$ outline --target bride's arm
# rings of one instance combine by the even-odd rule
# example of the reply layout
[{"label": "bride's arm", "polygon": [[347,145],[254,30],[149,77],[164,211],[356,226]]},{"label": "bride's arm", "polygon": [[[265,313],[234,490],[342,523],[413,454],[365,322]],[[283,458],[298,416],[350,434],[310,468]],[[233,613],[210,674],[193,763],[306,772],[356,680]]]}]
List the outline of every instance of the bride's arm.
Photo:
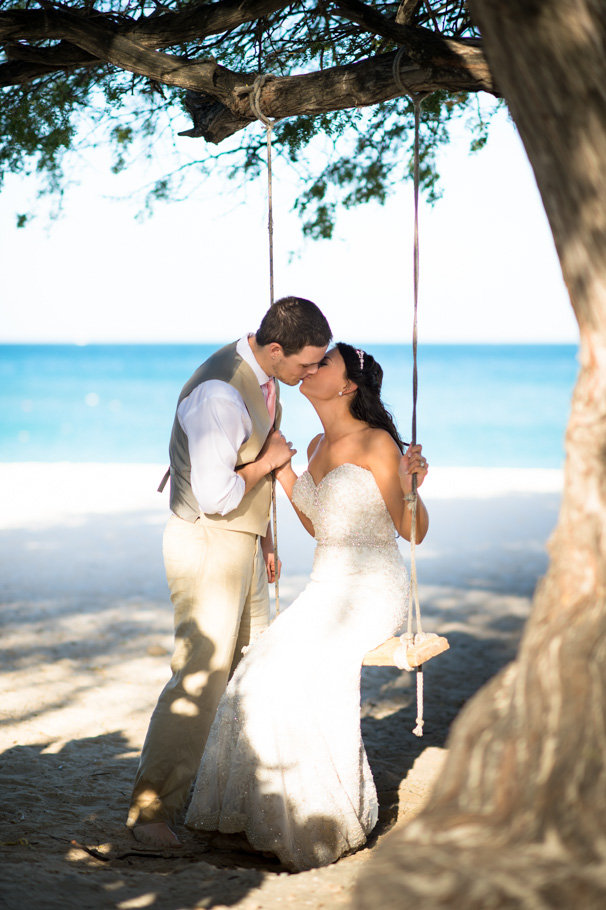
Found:
[{"label": "bride's arm", "polygon": [[[412,494],[412,475],[417,474],[417,488],[421,486],[427,474],[427,465],[422,455],[421,445],[410,446],[403,456],[396,445],[386,432],[378,432],[371,452],[368,457],[368,462],[396,528],[402,537],[410,541],[412,516],[408,501],[405,497]],[[429,522],[427,510],[419,494],[417,500],[416,542],[421,543],[427,533]]]},{"label": "bride's arm", "polygon": [[292,495],[294,485],[297,479],[297,475],[292,467],[291,460],[282,466],[274,470],[274,477],[279,481],[285,492],[292,505]]},{"label": "bride's arm", "polygon": [[[298,509],[292,500],[293,487],[297,479],[297,475],[292,467],[291,460],[284,465],[273,472],[275,476],[282,486],[298,517],[305,528],[312,537],[315,537],[315,531],[312,523],[308,517]],[[319,435],[312,440],[308,447],[307,454],[309,459],[311,451],[313,452],[319,440]]]}]

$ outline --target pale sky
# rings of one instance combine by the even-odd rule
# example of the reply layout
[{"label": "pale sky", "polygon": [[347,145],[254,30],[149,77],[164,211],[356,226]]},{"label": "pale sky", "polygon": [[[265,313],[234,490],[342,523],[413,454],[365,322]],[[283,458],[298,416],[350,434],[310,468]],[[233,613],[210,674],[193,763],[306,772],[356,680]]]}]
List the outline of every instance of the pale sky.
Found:
[{"label": "pale sky", "polygon": [[[140,185],[140,174],[115,178],[99,167],[68,195],[63,218],[50,227],[35,221],[20,231],[15,228],[15,211],[26,211],[31,184],[15,176],[0,197],[0,243],[3,265],[0,342],[212,342],[229,340],[248,330],[254,331],[269,304],[266,192],[265,177],[247,189],[245,200],[232,184],[211,183],[204,200],[159,204],[152,218],[141,225],[134,220],[135,206],[108,197]],[[440,153],[443,198],[432,208],[421,202],[419,342],[526,342],[577,343],[578,332],[534,178],[515,130],[502,111],[494,122],[486,150],[472,156],[468,152],[469,139],[461,135]],[[298,217],[290,212],[294,199],[294,183],[278,167],[274,183],[275,297],[291,294],[312,298],[327,315],[335,337],[358,344],[408,341],[412,331],[412,187],[404,184],[386,206],[370,205],[339,215],[335,239],[316,243],[302,239]]]}]

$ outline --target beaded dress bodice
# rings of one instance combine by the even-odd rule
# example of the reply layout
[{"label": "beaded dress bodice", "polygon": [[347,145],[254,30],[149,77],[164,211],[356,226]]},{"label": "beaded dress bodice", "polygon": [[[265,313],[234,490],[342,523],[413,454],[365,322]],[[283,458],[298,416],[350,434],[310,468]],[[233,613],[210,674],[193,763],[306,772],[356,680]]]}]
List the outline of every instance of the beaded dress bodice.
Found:
[{"label": "beaded dress bodice", "polygon": [[293,502],[313,522],[317,546],[395,547],[396,530],[372,472],[355,464],[345,463],[333,469],[316,485],[309,471],[305,471],[298,479],[293,490]]}]

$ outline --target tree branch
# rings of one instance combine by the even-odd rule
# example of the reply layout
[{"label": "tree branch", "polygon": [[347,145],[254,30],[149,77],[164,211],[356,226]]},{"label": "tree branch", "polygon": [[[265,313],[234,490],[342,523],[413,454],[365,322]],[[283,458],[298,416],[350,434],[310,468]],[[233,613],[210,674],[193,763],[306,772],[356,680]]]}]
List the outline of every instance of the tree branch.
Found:
[{"label": "tree branch", "polygon": [[[242,129],[256,119],[250,107],[248,92],[258,73],[238,73],[221,66],[213,58],[192,60],[150,49],[143,42],[152,43],[151,32],[155,32],[154,43],[176,41],[176,36],[192,38],[204,18],[206,29],[238,24],[265,12],[289,5],[282,0],[224,0],[209,7],[148,19],[134,29],[131,23],[116,23],[107,16],[86,16],[56,9],[43,10],[35,18],[35,30],[41,27],[40,16],[51,34],[64,40],[52,48],[35,48],[13,43],[29,11],[0,14],[0,34],[14,36],[9,53],[12,61],[0,67],[0,84],[9,85],[62,69],[106,63],[163,84],[189,89],[188,104],[195,126],[181,135],[201,136],[214,144]],[[357,0],[339,0],[338,14],[362,23],[362,27],[405,47],[408,55],[400,63],[411,92],[444,90],[454,92],[483,90],[496,94],[496,90],[482,50],[461,40],[443,39],[426,29],[401,26]],[[393,99],[401,93],[393,79],[394,52],[307,74],[274,78],[263,86],[259,103],[266,116],[278,119],[302,115],[314,116],[333,111],[368,106]],[[167,20],[158,27],[153,23],[163,19]]]},{"label": "tree branch", "polygon": [[[265,16],[290,5],[293,0],[222,0],[213,4],[200,3],[179,12],[166,13],[137,20],[121,16],[118,21],[114,15],[94,12],[88,16],[74,11],[69,14],[83,23],[111,29],[113,33],[131,38],[144,47],[166,47],[201,40],[207,36],[220,33]],[[64,23],[64,11],[49,8],[42,10],[11,10],[0,13],[0,41],[37,40],[58,40],[66,38]]]},{"label": "tree branch", "polygon": [[5,44],[4,48],[8,63],[0,65],[0,88],[25,84],[44,77],[54,72],[89,68],[103,65],[104,61],[95,56],[68,42],[63,41],[51,47],[34,47],[20,43]]},{"label": "tree branch", "polygon": [[[394,99],[401,94],[392,77],[396,52],[377,56],[355,63],[297,76],[274,78],[263,86],[260,96],[262,110],[267,117],[280,119],[300,115],[314,116],[332,111],[363,107]],[[255,74],[233,74],[218,66],[215,75],[215,89],[202,98],[188,94],[188,108],[194,120],[194,128],[179,135],[202,137],[207,141],[217,143],[246,126],[255,119],[250,107],[248,93],[242,90],[254,82]],[[460,54],[470,53],[472,61],[468,72],[460,63],[456,70],[450,70],[447,80],[441,66],[438,80],[432,67],[408,69],[413,63],[411,58],[403,57],[402,67],[406,69],[406,83],[411,92],[432,92],[445,89],[452,92],[485,90],[497,94],[492,84],[478,82],[474,71],[477,48],[465,48]],[[229,72],[230,82],[237,75],[241,82],[233,87],[233,95],[218,90]]]},{"label": "tree branch", "polygon": [[204,91],[213,86],[213,76],[217,65],[214,60],[201,59],[193,61],[151,50],[111,29],[105,24],[93,24],[91,20],[62,11],[52,11],[55,29],[61,24],[61,37],[97,58],[101,62],[110,63],[124,70],[153,79],[163,84],[180,86]]},{"label": "tree branch", "polygon": [[[380,36],[406,49],[413,61],[421,67],[431,66],[435,74],[441,68],[447,71],[461,67],[467,71],[473,62],[476,80],[489,82],[494,87],[492,77],[484,56],[476,41],[468,42],[464,39],[447,39],[427,29],[398,24],[395,20],[386,18],[374,9],[358,0],[337,0],[337,5],[332,9],[332,13],[355,23],[369,32]],[[473,47],[477,48],[478,53],[469,52]]]},{"label": "tree branch", "polygon": [[423,0],[400,0],[399,6],[395,18],[396,24],[405,25],[411,21],[422,1]]},{"label": "tree branch", "polygon": [[[331,14],[342,17],[355,23],[368,32],[375,34],[392,41],[397,44],[406,47],[413,59],[416,48],[421,54],[428,41],[432,38],[436,41],[442,40],[426,29],[414,28],[407,25],[400,24],[394,19],[387,19],[376,10],[357,0],[337,0],[336,4],[331,10]],[[420,32],[425,32],[428,37],[426,41],[422,42],[419,36]]]},{"label": "tree branch", "polygon": [[213,4],[203,3],[179,12],[150,17],[137,23],[133,28],[126,29],[125,33],[141,44],[157,47],[165,47],[185,43],[233,29],[242,24],[266,17],[272,13],[291,5],[292,0],[222,0]]}]

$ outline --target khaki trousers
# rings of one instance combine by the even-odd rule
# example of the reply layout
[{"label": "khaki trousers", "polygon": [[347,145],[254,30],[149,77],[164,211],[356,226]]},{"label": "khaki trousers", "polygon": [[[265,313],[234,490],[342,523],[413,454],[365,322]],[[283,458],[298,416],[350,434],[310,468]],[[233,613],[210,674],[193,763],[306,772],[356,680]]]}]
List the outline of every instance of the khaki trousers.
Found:
[{"label": "khaki trousers", "polygon": [[266,571],[258,537],[252,533],[205,527],[201,522],[190,523],[172,515],[166,526],[163,545],[166,573],[175,615],[175,649],[171,664],[172,676],[162,692],[151,718],[134,785],[127,826],[160,821],[172,823],[187,801],[219,702],[229,679],[241,657],[241,651],[269,622],[269,601]]}]

